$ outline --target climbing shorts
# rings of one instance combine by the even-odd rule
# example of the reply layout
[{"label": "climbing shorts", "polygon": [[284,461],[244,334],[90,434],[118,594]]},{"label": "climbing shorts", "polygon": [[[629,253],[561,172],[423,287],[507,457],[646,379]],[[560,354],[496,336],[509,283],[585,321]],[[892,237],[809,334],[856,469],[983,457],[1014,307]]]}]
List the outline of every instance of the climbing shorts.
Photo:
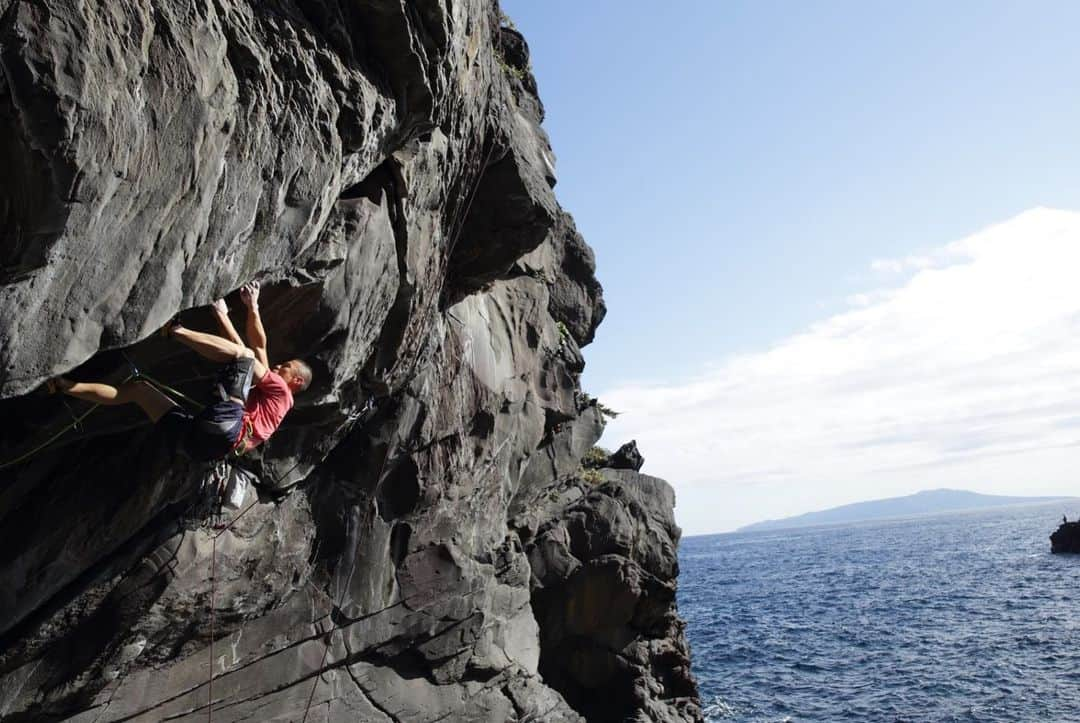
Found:
[{"label": "climbing shorts", "polygon": [[232,400],[215,401],[195,416],[177,406],[172,407],[158,422],[158,426],[164,430],[176,448],[194,460],[205,461],[223,458],[229,454],[241,433],[244,407]]},{"label": "climbing shorts", "polygon": [[233,397],[246,401],[252,385],[254,360],[250,357],[243,357],[230,362],[224,365],[219,373],[217,380],[217,388],[220,398],[224,400]]},{"label": "climbing shorts", "polygon": [[219,400],[212,402],[195,416],[177,406],[172,407],[158,422],[159,427],[163,428],[175,447],[195,461],[206,461],[223,458],[232,450],[240,436],[243,424],[244,407],[231,398],[247,399],[252,383],[254,359],[250,358],[241,358],[224,365],[218,375],[216,387]]}]

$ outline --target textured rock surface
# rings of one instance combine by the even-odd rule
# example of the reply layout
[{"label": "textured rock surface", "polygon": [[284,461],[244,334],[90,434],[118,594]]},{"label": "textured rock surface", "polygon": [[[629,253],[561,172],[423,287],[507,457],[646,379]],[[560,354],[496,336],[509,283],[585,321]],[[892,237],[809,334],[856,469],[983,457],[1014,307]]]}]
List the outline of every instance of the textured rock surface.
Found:
[{"label": "textured rock surface", "polygon": [[666,482],[631,470],[603,469],[601,483],[594,485],[572,478],[532,499],[513,521],[524,542],[532,570],[532,605],[540,626],[540,672],[546,682],[561,691],[571,705],[591,721],[677,721],[701,719],[697,687],[690,670],[690,657],[682,620],[676,614],[674,604],[678,572],[677,545],[681,534],[672,517],[674,494]]},{"label": "textured rock surface", "polygon": [[[204,394],[210,367],[153,332],[179,310],[189,326],[211,328],[204,305],[255,277],[262,280],[271,358],[307,357],[317,378],[272,440],[242,464],[260,479],[221,513],[230,528],[214,528],[202,504],[205,469],[175,456],[136,410],[99,409],[42,454],[0,472],[0,717],[5,721],[204,720],[267,721],[579,720],[653,715],[696,719],[674,599],[676,538],[667,485],[628,473],[607,472],[605,485],[574,498],[580,461],[602,432],[602,415],[580,391],[581,353],[605,313],[591,252],[553,196],[554,166],[523,38],[500,26],[491,0],[185,0],[88,3],[71,0],[0,0],[0,197],[0,462],[15,459],[87,408],[31,393],[50,374],[123,379],[128,361],[194,396]],[[635,612],[617,630],[595,630],[587,612],[551,612],[581,584],[611,591]],[[535,544],[593,508],[589,547],[570,549],[578,573],[559,578]],[[591,641],[569,669],[559,662],[569,631]],[[621,695],[605,713],[590,709],[585,689]]]}]

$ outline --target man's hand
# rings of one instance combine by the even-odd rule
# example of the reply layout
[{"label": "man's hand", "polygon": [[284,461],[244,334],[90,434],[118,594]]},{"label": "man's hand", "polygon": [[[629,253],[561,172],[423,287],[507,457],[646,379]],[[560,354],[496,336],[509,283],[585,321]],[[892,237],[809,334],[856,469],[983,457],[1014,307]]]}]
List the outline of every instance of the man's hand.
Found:
[{"label": "man's hand", "polygon": [[251,281],[243,286],[241,290],[241,298],[244,304],[250,309],[257,309],[260,289],[259,281]]},{"label": "man's hand", "polygon": [[267,349],[267,337],[260,317],[258,303],[260,288],[258,281],[250,281],[241,288],[241,297],[244,303],[248,308],[246,331],[249,344],[255,354],[256,360],[269,369]]},{"label": "man's hand", "polygon": [[231,341],[241,346],[244,346],[244,342],[230,320],[228,307],[224,299],[217,299],[212,303],[212,308],[218,320],[219,325],[225,337]]}]

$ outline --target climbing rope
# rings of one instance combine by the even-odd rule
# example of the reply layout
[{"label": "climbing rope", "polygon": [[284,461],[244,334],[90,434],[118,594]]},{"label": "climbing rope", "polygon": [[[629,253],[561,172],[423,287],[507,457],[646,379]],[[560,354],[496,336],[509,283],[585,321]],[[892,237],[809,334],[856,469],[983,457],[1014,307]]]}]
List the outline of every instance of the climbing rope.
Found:
[{"label": "climbing rope", "polygon": [[163,393],[167,395],[171,395],[176,399],[186,402],[196,409],[200,411],[205,408],[206,405],[200,403],[176,389],[145,373],[136,365],[126,353],[121,352],[121,354],[133,372],[126,381],[133,379],[140,381],[146,381]]},{"label": "climbing rope", "polygon": [[[0,471],[16,466],[28,460],[47,448],[71,430],[80,430],[83,421],[102,405],[98,403],[93,405],[80,415],[76,415],[65,399],[60,398],[64,405],[73,418],[71,423],[63,427],[56,433],[40,444],[14,459],[0,463]],[[120,383],[122,385],[132,381],[146,381],[166,395],[187,403],[200,412],[205,406],[180,391],[141,371],[131,360],[127,355],[121,352],[132,372]]]},{"label": "climbing rope", "polygon": [[[227,524],[219,528],[215,527],[216,533],[209,535],[211,540],[210,593],[210,620],[208,702],[207,708],[208,722],[212,723],[213,705],[213,682],[215,675],[215,665],[214,651],[216,620],[215,612],[216,592],[216,546],[218,538],[233,528],[260,501],[257,490],[255,498]],[[71,429],[79,429],[82,422],[102,404],[95,404],[76,417],[65,399],[61,401],[75,419],[41,444],[18,457],[0,465],[1,470],[20,464],[46,448]],[[204,406],[178,390],[144,373],[124,354],[132,372],[120,384],[125,384],[133,380],[148,382],[165,394],[184,401],[201,410]],[[227,459],[222,459],[210,473],[210,483],[214,488],[213,493],[219,501],[229,476]],[[351,424],[365,417],[377,407],[374,396],[370,396],[359,411],[347,415],[347,422]],[[320,675],[318,673],[303,716],[306,721]],[[290,474],[301,464],[299,460],[275,480],[275,485]],[[382,476],[392,445],[388,444],[378,475]],[[328,640],[319,669],[323,667],[329,648]],[[331,638],[336,627],[329,631]],[[192,508],[200,503],[194,502]],[[341,605],[340,598],[337,607]]]},{"label": "climbing rope", "polygon": [[[322,675],[322,669],[325,664],[326,658],[328,654],[333,635],[337,631],[338,627],[335,623],[328,632],[324,641],[324,650],[322,659],[317,669],[313,684],[301,723],[306,723],[316,690],[318,682]],[[376,477],[376,483],[382,476],[391,450],[395,445],[389,442],[381,464],[378,475]],[[340,609],[345,594],[347,590],[347,586],[343,585],[337,601],[335,607]]]},{"label": "climbing rope", "polygon": [[[486,143],[488,147],[483,159],[478,168],[478,172],[470,193],[466,197],[464,212],[456,220],[456,224],[451,227],[447,258],[451,257],[459,240],[468,216],[471,210],[496,145],[494,138],[489,138]],[[200,411],[206,407],[180,391],[141,371],[124,352],[120,352],[134,372],[122,384],[134,379],[146,381],[163,393],[188,403]],[[45,442],[13,460],[0,464],[0,471],[19,464],[37,454],[72,429],[78,428],[82,421],[100,405],[96,404]]]},{"label": "climbing rope", "polygon": [[[214,643],[214,603],[216,592],[216,540],[230,530],[252,509],[259,503],[260,499],[256,490],[256,498],[249,503],[227,524],[217,529],[216,534],[211,535],[212,548],[210,584],[210,667],[208,685],[208,723],[212,722],[212,684],[215,664],[213,655]],[[348,421],[353,422],[365,416],[377,408],[372,395],[365,403],[360,412],[348,415]],[[321,673],[316,675],[314,685],[308,700],[303,719],[305,723]],[[381,478],[393,444],[388,444],[376,479]],[[276,486],[280,481],[292,473],[301,462],[297,462],[277,478],[272,486]],[[324,665],[330,642],[327,642],[319,669]],[[344,589],[336,606],[340,607],[344,593]],[[336,628],[332,628],[328,634],[331,638]],[[221,461],[227,465],[226,461]]]},{"label": "climbing rope", "polygon": [[208,690],[208,722],[212,721],[213,699],[212,687],[215,663],[214,658],[214,623],[215,617],[214,612],[216,584],[216,545],[217,535],[211,538],[212,546],[210,585],[210,642],[209,646],[210,662],[210,668]]},{"label": "climbing rope", "polygon": [[63,428],[44,442],[18,457],[9,461],[0,464],[0,471],[17,465],[29,459],[49,446],[69,431],[78,427],[84,419],[97,409],[101,405],[95,404],[71,423]]},{"label": "climbing rope", "polygon": [[[307,701],[303,717],[300,723],[306,723],[316,690],[318,682],[322,674],[322,670],[325,664],[333,634],[336,630],[336,626],[333,626],[328,633],[324,646],[323,656],[314,676],[314,682]],[[337,603],[340,608],[341,599]]]},{"label": "climbing rope", "polygon": [[[94,404],[80,415],[76,416],[66,401],[62,400],[66,409],[74,418],[72,422],[61,429],[42,443],[16,458],[0,464],[0,471],[18,465],[34,456],[45,449],[69,431],[80,429],[83,421],[102,405]],[[125,384],[136,378],[136,374],[131,374],[120,383]]]},{"label": "climbing rope", "polygon": [[[447,260],[451,257],[459,239],[478,192],[482,180],[495,147],[495,140],[491,138],[488,142],[488,149],[480,166],[475,180],[472,185],[471,193],[467,194],[465,209],[456,221],[456,228],[452,226],[450,232],[450,242],[448,246]],[[322,675],[321,671],[326,661],[333,635],[337,628],[336,623],[326,635],[322,659],[317,669],[301,723],[306,723],[317,687],[319,681]],[[376,480],[380,479],[384,471],[391,450],[395,444],[388,443]],[[344,586],[335,607],[340,608],[346,589]]]},{"label": "climbing rope", "polygon": [[446,258],[448,262],[452,256],[471,210],[496,145],[494,137],[487,140],[488,149],[481,164],[478,168],[478,173],[475,181],[472,185],[471,193],[466,198],[466,203],[464,211],[455,221],[456,228],[452,227],[450,231],[450,241]]},{"label": "climbing rope", "polygon": [[140,372],[136,379],[140,381],[146,381],[163,393],[188,403],[193,407],[200,411],[205,408],[206,405],[200,403],[176,389],[144,373]]}]

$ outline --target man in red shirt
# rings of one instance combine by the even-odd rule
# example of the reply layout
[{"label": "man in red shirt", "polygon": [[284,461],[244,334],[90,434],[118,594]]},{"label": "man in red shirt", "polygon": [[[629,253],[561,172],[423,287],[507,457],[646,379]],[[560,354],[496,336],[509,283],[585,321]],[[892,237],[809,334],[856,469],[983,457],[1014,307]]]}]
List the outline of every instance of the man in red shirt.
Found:
[{"label": "man in red shirt", "polygon": [[181,449],[194,459],[207,460],[223,458],[233,451],[242,453],[265,441],[277,428],[293,404],[293,394],[308,388],[312,374],[310,366],[297,358],[270,368],[267,353],[267,339],[258,309],[259,282],[251,282],[242,288],[241,297],[248,309],[246,331],[250,346],[246,345],[230,321],[224,299],[217,300],[212,307],[226,337],[189,330],[174,321],[163,331],[208,359],[224,363],[217,384],[219,398],[196,415],[190,415],[150,383],[136,380],[115,387],[109,384],[76,382],[60,377],[50,381],[49,388],[83,400],[103,405],[138,404],[152,421],[163,427]]}]

